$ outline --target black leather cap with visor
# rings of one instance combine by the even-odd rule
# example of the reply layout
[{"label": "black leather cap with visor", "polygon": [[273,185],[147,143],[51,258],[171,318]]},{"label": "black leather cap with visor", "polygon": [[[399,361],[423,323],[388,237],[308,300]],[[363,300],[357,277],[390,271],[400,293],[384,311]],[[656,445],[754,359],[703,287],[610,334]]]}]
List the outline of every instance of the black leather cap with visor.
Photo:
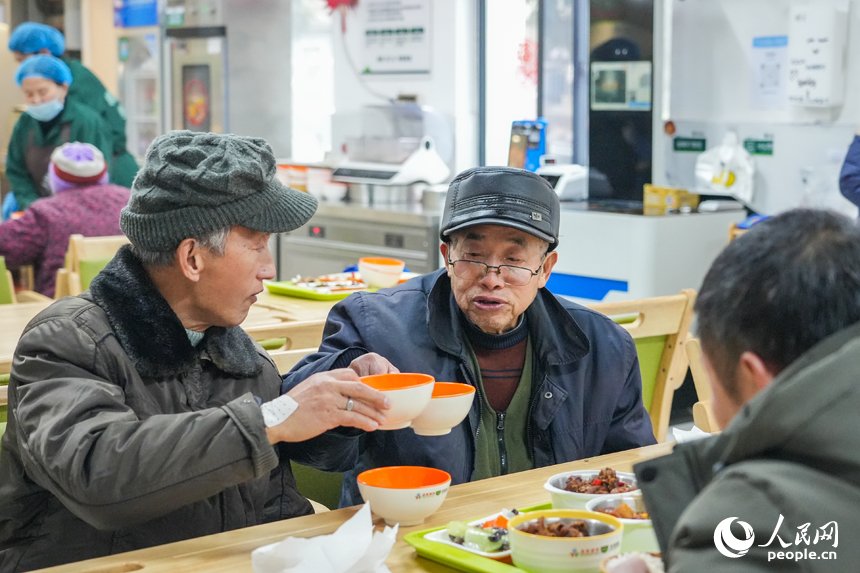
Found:
[{"label": "black leather cap with visor", "polygon": [[558,195],[548,182],[534,173],[520,169],[494,166],[472,168],[460,173],[449,186],[440,229],[440,237],[443,242],[453,232],[476,225],[501,225],[521,230],[548,242],[550,251],[558,246],[560,207]]}]

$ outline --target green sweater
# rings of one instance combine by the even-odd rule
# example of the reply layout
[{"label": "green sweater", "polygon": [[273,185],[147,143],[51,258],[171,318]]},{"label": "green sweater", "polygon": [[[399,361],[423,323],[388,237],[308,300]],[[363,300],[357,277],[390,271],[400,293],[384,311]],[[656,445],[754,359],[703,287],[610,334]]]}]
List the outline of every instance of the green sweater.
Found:
[{"label": "green sweater", "polygon": [[495,412],[487,399],[479,365],[470,343],[466,340],[470,363],[478,382],[478,394],[476,398],[481,400],[481,417],[476,439],[476,462],[471,481],[533,469],[534,465],[529,455],[529,450],[526,442],[529,404],[531,392],[533,371],[533,352],[530,336],[527,343],[525,360],[519,385],[510,404],[505,412]]}]

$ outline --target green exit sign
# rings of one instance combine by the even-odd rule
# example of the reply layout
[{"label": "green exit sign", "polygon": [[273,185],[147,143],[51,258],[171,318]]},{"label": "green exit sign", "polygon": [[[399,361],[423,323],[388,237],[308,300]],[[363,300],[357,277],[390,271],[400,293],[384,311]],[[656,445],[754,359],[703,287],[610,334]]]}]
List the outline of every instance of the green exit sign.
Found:
[{"label": "green exit sign", "polygon": [[762,140],[746,139],[744,142],[744,147],[747,151],[749,153],[753,155],[760,155],[773,156],[773,140]]},{"label": "green exit sign", "polygon": [[706,150],[706,138],[695,138],[675,137],[673,140],[673,147],[675,152],[696,152],[700,153]]}]

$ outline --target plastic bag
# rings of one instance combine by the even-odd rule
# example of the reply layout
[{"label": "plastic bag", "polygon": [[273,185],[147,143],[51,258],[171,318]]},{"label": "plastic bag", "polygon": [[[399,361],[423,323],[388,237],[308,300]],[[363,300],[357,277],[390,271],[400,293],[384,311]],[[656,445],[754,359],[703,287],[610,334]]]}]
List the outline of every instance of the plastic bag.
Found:
[{"label": "plastic bag", "polygon": [[753,197],[754,164],[751,155],[739,144],[737,136],[734,132],[729,132],[725,136],[721,146],[706,151],[697,157],[696,168],[697,191],[701,194],[718,195],[728,195],[749,206]]}]

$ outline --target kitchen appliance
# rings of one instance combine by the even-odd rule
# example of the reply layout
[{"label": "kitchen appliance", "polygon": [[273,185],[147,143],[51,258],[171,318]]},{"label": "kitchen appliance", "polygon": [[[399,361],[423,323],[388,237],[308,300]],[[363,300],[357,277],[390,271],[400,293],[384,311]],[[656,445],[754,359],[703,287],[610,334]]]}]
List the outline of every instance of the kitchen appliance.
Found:
[{"label": "kitchen appliance", "polygon": [[228,131],[227,112],[227,41],[221,0],[168,0],[164,9],[165,33],[165,55],[166,59],[164,79],[166,98],[166,115],[165,124],[172,129],[182,129],[199,132],[210,132],[223,133]]},{"label": "kitchen appliance", "polygon": [[321,203],[312,219],[304,226],[292,232],[280,234],[278,253],[278,280],[290,280],[298,275],[315,276],[339,272],[356,265],[360,258],[370,256],[389,257],[403,261],[410,272],[426,273],[440,268],[439,237],[440,213],[437,209],[424,209],[421,205],[363,206],[340,202],[335,204]]},{"label": "kitchen appliance", "polygon": [[345,158],[332,171],[332,181],[349,183],[348,199],[353,202],[372,205],[379,204],[410,204],[421,200],[420,191],[428,184],[437,184],[446,180],[450,173],[448,164],[453,154],[453,135],[444,118],[431,110],[414,104],[392,104],[381,106],[365,106],[360,115],[360,134],[347,137]]},{"label": "kitchen appliance", "polygon": [[538,168],[536,173],[548,181],[555,190],[561,201],[583,201],[588,199],[589,193],[589,168],[579,165],[564,165],[548,163]]}]

